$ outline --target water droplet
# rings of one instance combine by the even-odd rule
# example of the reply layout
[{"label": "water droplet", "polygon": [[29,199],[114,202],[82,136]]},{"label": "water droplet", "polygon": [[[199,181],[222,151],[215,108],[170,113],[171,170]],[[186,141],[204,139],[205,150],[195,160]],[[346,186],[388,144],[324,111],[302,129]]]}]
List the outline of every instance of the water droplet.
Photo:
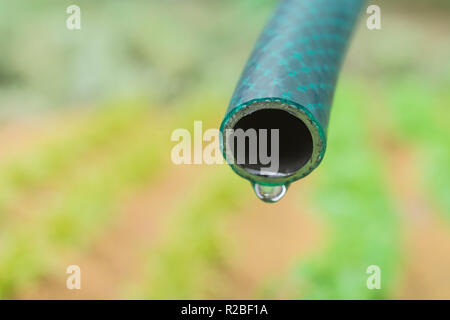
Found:
[{"label": "water droplet", "polygon": [[279,201],[286,194],[287,188],[285,185],[269,186],[254,184],[254,190],[256,194],[259,198],[265,202],[272,203]]}]

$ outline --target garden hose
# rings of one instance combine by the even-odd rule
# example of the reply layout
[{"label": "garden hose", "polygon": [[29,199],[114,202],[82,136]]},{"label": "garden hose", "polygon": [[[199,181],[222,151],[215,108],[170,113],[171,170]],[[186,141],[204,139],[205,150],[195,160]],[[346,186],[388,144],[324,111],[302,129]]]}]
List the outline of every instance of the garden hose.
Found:
[{"label": "garden hose", "polygon": [[[221,145],[224,156],[235,172],[252,183],[258,197],[267,202],[276,202],[284,195],[290,183],[306,176],[316,168],[324,157],[330,109],[338,75],[351,35],[365,0],[281,0],[259,39],[246,65],[232,97],[221,126]],[[239,129],[244,132],[253,128],[259,139],[267,139],[267,135],[262,136],[260,129],[272,130],[277,128],[278,145],[268,145],[269,152],[278,151],[277,170],[264,170],[265,166],[260,160],[251,162],[248,155],[243,162],[237,161],[237,152],[235,146],[236,136],[231,134]],[[245,139],[245,151],[249,152],[255,142]]]}]

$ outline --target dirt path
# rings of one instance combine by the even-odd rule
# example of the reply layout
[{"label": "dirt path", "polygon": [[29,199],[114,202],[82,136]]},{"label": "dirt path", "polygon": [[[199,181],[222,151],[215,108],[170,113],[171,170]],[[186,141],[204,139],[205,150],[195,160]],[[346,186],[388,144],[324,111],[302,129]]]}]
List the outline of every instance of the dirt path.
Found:
[{"label": "dirt path", "polygon": [[447,221],[442,221],[442,216],[439,212],[429,201],[420,186],[423,185],[420,180],[417,159],[412,151],[403,148],[391,153],[390,166],[394,191],[397,197],[400,209],[404,216],[406,256],[405,267],[402,271],[403,278],[397,298],[402,299],[450,299],[450,227]]},{"label": "dirt path", "polygon": [[4,161],[4,160],[18,155],[27,150],[42,143],[53,139],[60,136],[62,132],[68,132],[68,128],[71,128],[77,125],[82,119],[81,115],[66,112],[62,114],[58,113],[41,117],[33,117],[22,119],[15,119],[4,122],[0,122],[0,162]]},{"label": "dirt path", "polygon": [[[161,177],[160,182],[145,188],[135,195],[124,205],[116,222],[94,241],[93,245],[85,252],[78,252],[61,258],[59,273],[42,280],[36,287],[30,288],[19,298],[36,299],[114,299],[121,298],[122,288],[133,281],[137,282],[144,271],[145,251],[151,245],[155,245],[164,232],[164,224],[165,214],[171,211],[176,203],[173,199],[180,199],[194,177],[202,173],[202,168],[197,166],[172,166],[167,177]],[[67,266],[72,264],[79,265],[82,273],[82,290],[67,290],[65,285],[66,277],[65,270]]]},{"label": "dirt path", "polygon": [[276,204],[267,204],[254,197],[245,209],[234,215],[228,226],[228,230],[234,237],[234,257],[230,258],[224,282],[226,288],[223,295],[214,298],[233,299],[254,299],[269,281],[283,278],[301,258],[310,253],[319,249],[320,243],[319,239],[323,239],[320,221],[313,219],[314,216],[306,203],[301,206],[298,205],[302,189],[310,185],[300,183],[292,184],[284,199]]},{"label": "dirt path", "polygon": [[[146,251],[151,246],[157,245],[163,238],[166,215],[177,203],[171,199],[182,199],[185,191],[195,177],[205,171],[202,167],[190,166],[188,167],[175,167],[169,170],[170,174],[151,187],[146,188],[127,201],[114,225],[101,234],[88,251],[73,253],[61,258],[57,274],[45,278],[35,287],[26,289],[18,298],[37,299],[113,299],[120,298],[124,288],[131,283],[138,283],[141,276],[145,274]],[[267,205],[254,197],[245,209],[236,213],[226,226],[235,244],[235,254],[230,257],[228,266],[224,272],[224,284],[223,296],[210,298],[255,298],[255,293],[264,285],[266,280],[283,276],[298,259],[316,248],[320,234],[318,224],[308,213],[307,207],[301,212],[297,203],[301,186],[294,183],[285,199],[276,205]],[[72,264],[80,265],[82,275],[82,290],[67,290],[65,286],[66,277],[65,268]]]}]

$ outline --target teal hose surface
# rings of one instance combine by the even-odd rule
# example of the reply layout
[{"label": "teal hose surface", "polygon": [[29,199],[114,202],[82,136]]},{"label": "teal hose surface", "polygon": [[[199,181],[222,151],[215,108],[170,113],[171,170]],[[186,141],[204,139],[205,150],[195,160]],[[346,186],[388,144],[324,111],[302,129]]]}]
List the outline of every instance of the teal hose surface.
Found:
[{"label": "teal hose surface", "polygon": [[[243,117],[250,117],[258,111],[266,109],[285,111],[303,122],[311,136],[313,146],[311,154],[307,161],[298,168],[287,174],[276,176],[266,176],[252,172],[234,163],[230,163],[235,172],[254,183],[265,185],[286,185],[305,176],[317,167],[323,158],[326,146],[326,137],[331,105],[340,68],[354,28],[364,4],[364,0],[281,0],[259,39],[245,67],[235,90],[221,126],[223,153],[227,157],[227,143],[224,130],[233,128]],[[296,139],[296,137],[285,137],[281,134],[280,139]]]}]

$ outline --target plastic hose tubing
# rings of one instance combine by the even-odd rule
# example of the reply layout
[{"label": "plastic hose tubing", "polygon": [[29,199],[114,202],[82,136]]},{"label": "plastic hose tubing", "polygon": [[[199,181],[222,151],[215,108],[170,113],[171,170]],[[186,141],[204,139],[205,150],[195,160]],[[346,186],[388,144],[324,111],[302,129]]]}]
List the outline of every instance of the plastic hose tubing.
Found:
[{"label": "plastic hose tubing", "polygon": [[[263,31],[253,50],[238,82],[221,126],[222,151],[235,172],[254,183],[265,185],[286,185],[305,176],[317,167],[323,158],[326,146],[327,129],[333,96],[339,71],[354,28],[364,4],[364,0],[282,0]],[[279,169],[275,172],[261,172],[259,164],[238,163],[229,159],[235,157],[234,151],[230,150],[230,138],[226,136],[225,129],[279,128]]]}]

